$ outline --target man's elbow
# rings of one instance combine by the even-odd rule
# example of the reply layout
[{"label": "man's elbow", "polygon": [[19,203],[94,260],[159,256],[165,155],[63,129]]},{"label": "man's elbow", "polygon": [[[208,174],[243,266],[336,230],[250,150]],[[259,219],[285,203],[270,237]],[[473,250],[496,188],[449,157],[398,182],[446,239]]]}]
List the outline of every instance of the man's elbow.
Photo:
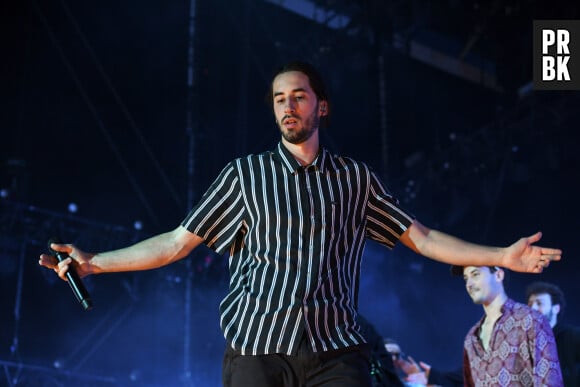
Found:
[{"label": "man's elbow", "polygon": [[423,255],[428,255],[426,250],[430,229],[426,227],[416,220],[414,220],[407,230],[401,235],[401,242],[407,247],[417,253]]}]

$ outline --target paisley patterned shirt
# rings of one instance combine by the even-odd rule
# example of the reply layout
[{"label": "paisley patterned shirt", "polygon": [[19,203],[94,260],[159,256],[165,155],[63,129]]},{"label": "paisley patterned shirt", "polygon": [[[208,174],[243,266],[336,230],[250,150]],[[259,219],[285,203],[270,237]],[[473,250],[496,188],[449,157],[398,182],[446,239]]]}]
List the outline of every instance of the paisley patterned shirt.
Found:
[{"label": "paisley patterned shirt", "polygon": [[502,305],[502,314],[496,322],[491,335],[488,350],[484,349],[479,336],[484,317],[468,332],[464,344],[464,374],[465,386],[543,386],[556,387],[563,386],[562,376],[554,336],[548,321],[543,315],[527,306],[509,299]]}]

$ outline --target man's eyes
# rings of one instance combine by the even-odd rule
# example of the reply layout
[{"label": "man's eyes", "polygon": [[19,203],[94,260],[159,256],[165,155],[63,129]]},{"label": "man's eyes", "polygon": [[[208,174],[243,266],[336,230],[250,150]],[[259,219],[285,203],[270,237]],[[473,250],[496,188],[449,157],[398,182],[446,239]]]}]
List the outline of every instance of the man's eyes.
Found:
[{"label": "man's eyes", "polygon": [[[292,97],[290,97],[297,101],[304,100],[306,97],[303,95],[297,95]],[[276,99],[275,102],[276,104],[280,104],[284,103],[286,99],[284,98],[279,98],[281,99]]]},{"label": "man's eyes", "polygon": [[[479,276],[479,272],[475,272],[471,273],[470,277],[473,277],[471,278]],[[464,276],[463,278],[466,283],[469,277],[468,276]]]}]

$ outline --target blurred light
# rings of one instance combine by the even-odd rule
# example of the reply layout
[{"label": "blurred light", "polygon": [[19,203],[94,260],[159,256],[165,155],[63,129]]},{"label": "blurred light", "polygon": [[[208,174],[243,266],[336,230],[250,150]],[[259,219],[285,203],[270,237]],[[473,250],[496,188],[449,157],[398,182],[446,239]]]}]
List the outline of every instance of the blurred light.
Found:
[{"label": "blurred light", "polygon": [[182,280],[180,276],[168,275],[165,277],[166,281],[178,284],[179,282],[180,284]]},{"label": "blurred light", "polygon": [[421,162],[423,161],[424,157],[423,153],[420,151],[415,151],[404,159],[404,163],[406,168],[411,168],[417,165]]},{"label": "blurred light", "polygon": [[519,98],[524,98],[532,94],[534,89],[533,86],[533,81],[529,81],[529,82],[521,86],[518,90],[518,94]]},{"label": "blurred light", "polygon": [[10,346],[10,350],[11,354],[15,354],[18,350],[18,338],[15,337],[13,340],[13,344]]},{"label": "blurred light", "polygon": [[129,375],[129,380],[133,382],[139,381],[141,377],[141,371],[139,370],[132,370]]},{"label": "blurred light", "polygon": [[0,197],[4,199],[8,198],[9,196],[9,190],[4,188],[0,189]]},{"label": "blurred light", "polygon": [[186,382],[191,380],[192,375],[191,371],[186,371],[181,375],[180,379],[182,382]]},{"label": "blurred light", "polygon": [[450,163],[448,162],[444,162],[443,164],[443,168],[446,169],[446,170],[450,168]]},{"label": "blurred light", "polygon": [[511,149],[511,150],[513,153],[517,153],[519,150],[519,146],[515,145],[513,145]]},{"label": "blurred light", "polygon": [[414,262],[409,264],[409,269],[413,272],[418,274],[423,272],[423,264],[418,262]]},{"label": "blurred light", "polygon": [[449,138],[451,141],[455,141],[457,137],[456,133],[453,132],[449,134]]},{"label": "blurred light", "polygon": [[58,369],[62,368],[63,364],[61,359],[56,359],[55,361],[54,359],[53,366],[54,368]]},{"label": "blurred light", "polygon": [[76,203],[72,202],[68,204],[68,208],[67,206],[69,212],[75,214],[73,213],[77,213],[78,209],[78,207]]},{"label": "blurred light", "polygon": [[135,222],[134,220],[133,226],[135,230],[142,230],[143,226],[142,222],[140,220],[136,220]]}]

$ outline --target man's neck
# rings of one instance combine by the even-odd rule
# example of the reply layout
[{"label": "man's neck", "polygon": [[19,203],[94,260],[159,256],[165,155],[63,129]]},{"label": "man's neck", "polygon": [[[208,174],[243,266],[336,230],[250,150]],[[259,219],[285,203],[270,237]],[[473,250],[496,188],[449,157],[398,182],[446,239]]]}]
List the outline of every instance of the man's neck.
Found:
[{"label": "man's neck", "polygon": [[490,303],[483,305],[487,320],[495,321],[502,313],[501,311],[502,307],[507,300],[507,296],[504,291],[495,297]]},{"label": "man's neck", "polygon": [[310,165],[316,158],[318,154],[319,148],[319,142],[318,137],[316,132],[306,141],[302,143],[298,144],[294,144],[289,142],[282,138],[282,142],[285,146],[299,163],[303,166]]}]

